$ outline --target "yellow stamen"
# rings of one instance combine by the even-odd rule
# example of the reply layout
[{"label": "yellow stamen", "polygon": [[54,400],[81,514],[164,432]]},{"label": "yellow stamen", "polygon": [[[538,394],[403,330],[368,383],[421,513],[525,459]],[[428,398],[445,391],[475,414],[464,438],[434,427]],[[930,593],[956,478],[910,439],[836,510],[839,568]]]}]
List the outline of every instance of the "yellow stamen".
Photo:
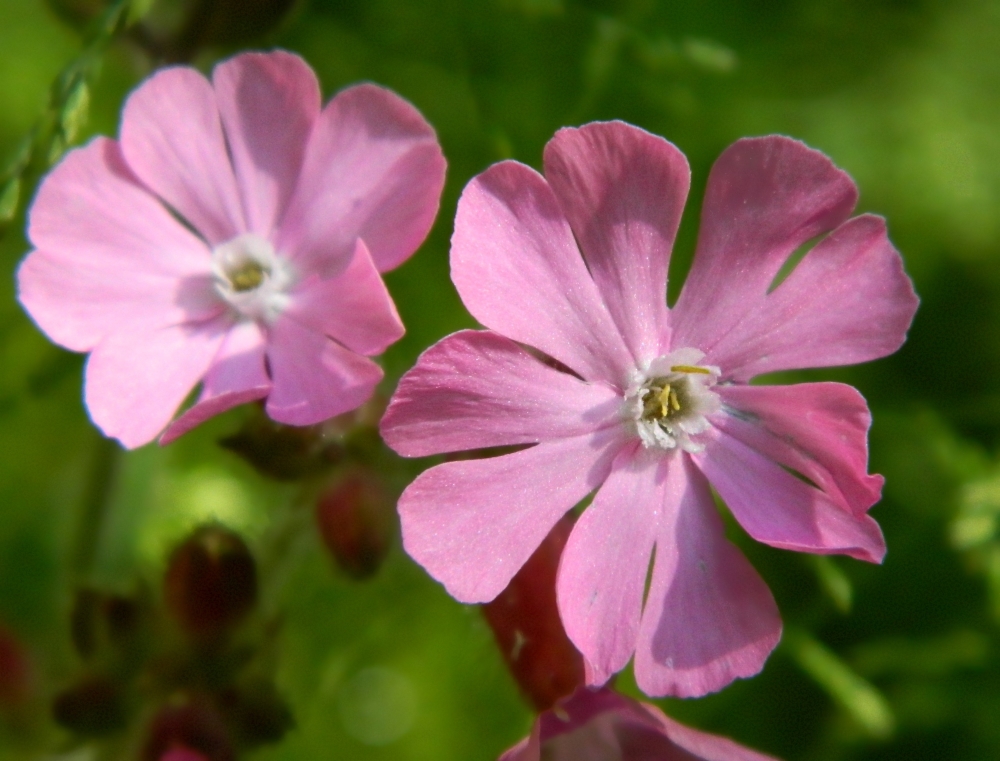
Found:
[{"label": "yellow stamen", "polygon": [[228,274],[234,290],[238,292],[243,292],[255,289],[263,282],[265,274],[265,269],[258,263],[254,261],[248,261],[235,271]]},{"label": "yellow stamen", "polygon": [[675,411],[679,411],[681,408],[678,397],[675,391],[671,390],[669,396],[671,405]]},{"label": "yellow stamen", "polygon": [[671,372],[697,373],[704,374],[711,374],[710,370],[706,368],[696,366],[684,365],[675,365],[671,367]]},{"label": "yellow stamen", "polygon": [[677,397],[672,391],[671,386],[668,384],[661,390],[657,396],[657,400],[660,404],[661,408],[661,416],[666,417],[669,413],[669,408],[671,396]]}]

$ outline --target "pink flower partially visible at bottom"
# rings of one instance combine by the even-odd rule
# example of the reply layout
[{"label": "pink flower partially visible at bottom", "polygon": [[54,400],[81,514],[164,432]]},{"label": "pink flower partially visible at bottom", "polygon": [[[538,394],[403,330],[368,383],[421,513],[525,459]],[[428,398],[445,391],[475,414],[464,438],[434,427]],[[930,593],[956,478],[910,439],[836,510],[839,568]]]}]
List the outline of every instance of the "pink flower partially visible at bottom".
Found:
[{"label": "pink flower partially visible at bottom", "polygon": [[582,687],[571,697],[539,716],[529,736],[501,756],[499,761],[585,761],[776,761],[773,757],[746,748],[726,738],[699,731],[676,722],[653,705],[638,702],[606,688],[595,691]]},{"label": "pink flower partially visible at bottom", "polygon": [[208,761],[207,757],[184,746],[179,745],[175,745],[168,750],[160,757],[159,761]]},{"label": "pink flower partially visible at bottom", "polygon": [[386,89],[369,84],[346,88],[322,108],[319,82],[305,61],[289,52],[245,53],[216,65],[210,81],[192,67],[168,67],[149,77],[126,100],[118,141],[100,137],[68,154],[42,183],[31,208],[27,234],[34,248],[18,270],[19,300],[48,338],[70,350],[90,353],[85,374],[85,403],[95,425],[130,448],[145,444],[162,432],[195,385],[203,384],[198,401],[165,430],[163,444],[233,406],[265,398],[268,416],[281,423],[309,426],[355,408],[370,397],[383,372],[372,359],[403,335],[404,329],[380,274],[404,262],[423,241],[436,216],[446,165],[433,129],[413,106]]}]

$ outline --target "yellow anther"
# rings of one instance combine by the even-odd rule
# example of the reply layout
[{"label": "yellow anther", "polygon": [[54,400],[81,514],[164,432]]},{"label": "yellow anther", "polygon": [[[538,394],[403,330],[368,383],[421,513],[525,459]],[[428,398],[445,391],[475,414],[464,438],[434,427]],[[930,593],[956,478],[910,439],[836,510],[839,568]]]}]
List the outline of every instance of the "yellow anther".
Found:
[{"label": "yellow anther", "polygon": [[671,405],[674,411],[679,411],[681,408],[678,397],[675,391],[671,390],[669,396]]},{"label": "yellow anther", "polygon": [[227,273],[234,290],[238,292],[244,292],[256,289],[263,281],[268,271],[259,263],[251,260],[243,263],[239,268],[234,271]]},{"label": "yellow anther", "polygon": [[709,369],[697,366],[683,365],[675,365],[670,367],[672,372],[696,373],[705,374],[712,374]]},{"label": "yellow anther", "polygon": [[669,413],[669,408],[671,401],[671,395],[676,396],[672,391],[671,386],[668,384],[661,390],[657,396],[657,400],[660,404],[662,417],[666,417]]}]

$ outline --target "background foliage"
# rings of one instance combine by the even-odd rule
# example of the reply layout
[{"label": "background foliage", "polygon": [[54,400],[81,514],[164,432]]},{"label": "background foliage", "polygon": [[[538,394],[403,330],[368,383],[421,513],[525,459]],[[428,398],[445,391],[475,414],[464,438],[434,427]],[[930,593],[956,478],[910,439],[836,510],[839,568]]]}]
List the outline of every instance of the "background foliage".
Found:
[{"label": "background foliage", "polygon": [[[298,50],[317,71],[327,96],[359,79],[384,83],[415,103],[437,129],[450,167],[441,213],[426,245],[387,280],[409,332],[384,358],[387,392],[425,346],[455,329],[473,325],[448,279],[447,250],[456,200],[467,179],[494,161],[511,157],[538,167],[544,143],[559,126],[619,117],[669,138],[689,156],[695,179],[670,277],[674,297],[691,257],[704,181],[714,158],[738,136],[784,132],[821,149],[852,174],[861,189],[860,209],[885,215],[923,301],[907,343],[897,355],[863,367],[787,375],[780,380],[837,379],[859,386],[873,409],[871,468],[887,477],[884,499],[872,512],[886,533],[890,552],[883,567],[771,550],[732,532],[774,591],[786,623],[786,636],[762,674],[700,701],[659,701],[670,714],[792,761],[1000,758],[1000,282],[1000,2],[985,0],[314,0],[297,4],[278,26],[239,45]],[[146,587],[155,596],[166,553],[191,527],[207,519],[222,521],[260,545],[291,489],[265,480],[215,442],[238,426],[241,410],[214,421],[170,446],[120,454],[90,426],[80,400],[82,359],[49,345],[16,305],[12,273],[25,250],[23,201],[0,245],[0,621],[26,643],[35,667],[35,718],[0,724],[0,759],[36,757],[35,745],[69,749],[68,736],[45,719],[47,698],[80,671],[66,631],[72,585],[80,579],[124,592]],[[337,572],[312,531],[295,532],[294,563],[265,567],[264,609],[285,609],[276,658],[279,687],[291,704],[297,725],[283,743],[256,753],[262,759],[492,759],[526,732],[531,720],[477,611],[455,603],[395,546],[376,579],[360,584]],[[134,42],[117,42],[59,93],[50,89],[58,73],[84,49],[83,36],[41,0],[0,0],[0,155],[17,158],[20,141],[36,124],[65,142],[116,132],[122,98],[152,67],[151,57]],[[219,33],[194,59],[203,69],[239,48]],[[29,198],[46,159],[35,156],[23,178],[22,201]],[[80,557],[78,536],[89,525],[97,531],[92,558]],[[175,3],[155,3],[149,19],[169,25]],[[52,0],[64,10],[102,5],[98,0]],[[634,692],[628,672],[618,686]]]}]

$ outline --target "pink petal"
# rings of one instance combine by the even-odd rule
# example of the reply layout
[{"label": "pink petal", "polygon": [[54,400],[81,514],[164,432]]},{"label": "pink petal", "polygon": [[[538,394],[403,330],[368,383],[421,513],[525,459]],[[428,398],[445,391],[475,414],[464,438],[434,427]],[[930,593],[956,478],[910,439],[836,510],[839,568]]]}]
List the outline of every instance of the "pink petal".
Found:
[{"label": "pink petal", "polygon": [[901,347],[919,302],[904,271],[902,259],[887,237],[884,219],[866,214],[844,223],[809,252],[779,287],[742,316],[741,321],[714,346],[706,360],[725,368],[726,377],[742,381],[762,373],[788,369],[854,364],[886,356]]},{"label": "pink petal", "polygon": [[319,85],[311,68],[297,55],[278,50],[267,53],[243,53],[220,64],[214,69],[212,80],[246,215],[247,229],[268,239],[285,209],[294,189],[301,167],[306,144],[320,111],[321,99]]},{"label": "pink petal", "polygon": [[[584,727],[599,717],[606,714],[614,714],[620,711],[627,713],[635,713],[640,704],[608,688],[597,689],[580,687],[569,698],[559,703],[557,709],[544,712],[539,718],[541,740],[545,742],[566,733]],[[636,718],[640,721],[648,721],[648,717],[640,709]]]},{"label": "pink petal", "polygon": [[697,472],[685,454],[669,459],[652,579],[641,623],[634,667],[637,684],[647,695],[695,697],[719,690],[735,679],[757,674],[780,638],[781,620],[770,590],[739,550],[726,540],[723,526],[703,476]]},{"label": "pink petal", "polygon": [[[677,746],[686,750],[696,758],[705,761],[778,761],[773,757],[751,750],[727,738],[707,733],[684,725],[667,716],[653,704],[638,704],[640,709],[659,726],[660,730]],[[641,761],[638,757],[634,761]]]},{"label": "pink petal", "polygon": [[629,372],[637,366],[609,314],[577,248],[573,235],[551,190],[540,175],[524,165],[509,161],[494,165],[468,183],[458,204],[451,253],[452,278],[467,308],[480,323],[512,339],[533,346],[570,367],[587,380],[603,380],[616,387],[625,387]]},{"label": "pink petal", "polygon": [[447,337],[423,353],[412,369],[403,376],[381,423],[382,437],[396,452],[410,457],[488,447],[535,443],[547,440],[577,436],[618,423],[622,397],[603,384],[590,384],[545,365],[511,340],[490,331],[463,331]]},{"label": "pink petal", "polygon": [[432,576],[443,584],[454,598],[467,603],[490,601],[499,594],[538,546],[558,519],[603,481],[622,442],[617,427],[585,436],[546,442],[512,454],[480,460],[448,462],[425,471],[404,492],[398,503],[404,548]]},{"label": "pink petal", "polygon": [[253,321],[243,321],[232,327],[226,336],[205,378],[199,401],[187,410],[170,425],[160,438],[159,443],[164,446],[212,417],[236,406],[266,397],[272,387],[265,368],[265,337],[260,327]]},{"label": "pink petal", "polygon": [[712,424],[724,433],[737,439],[766,457],[807,477],[841,507],[857,515],[863,515],[880,497],[884,479],[878,475],[868,475],[867,433],[872,420],[865,400],[854,387],[836,383],[814,383],[782,386],[755,386],[733,385],[715,387],[724,405],[723,411],[712,417]]},{"label": "pink petal", "polygon": [[540,752],[540,742],[538,736],[538,723],[536,722],[530,735],[522,740],[514,746],[506,751],[499,757],[498,761],[541,761]]},{"label": "pink petal", "polygon": [[646,579],[664,496],[665,459],[648,453],[636,443],[620,452],[607,479],[574,527],[563,553],[556,584],[560,615],[567,634],[585,658],[588,685],[601,685],[627,664],[635,650]]},{"label": "pink petal", "polygon": [[116,142],[99,137],[85,147],[71,151],[42,183],[30,213],[28,236],[38,249],[27,257],[18,270],[19,297],[26,310],[53,341],[78,352],[92,349],[101,339],[125,325],[144,324],[162,326],[209,318],[223,309],[211,284],[209,252],[204,244],[173,219],[163,206],[140,185],[124,162]]},{"label": "pink petal", "polygon": [[174,745],[169,749],[160,757],[159,761],[208,761],[207,757],[198,752],[181,745]]},{"label": "pink petal", "polygon": [[[523,761],[601,761],[633,761],[636,757],[625,754],[619,736],[623,730],[627,733],[638,731],[655,731],[654,725],[640,704],[609,689],[593,690],[581,688],[556,708],[540,715],[532,735],[540,735],[539,753],[534,756],[525,755]],[[646,761],[695,761],[685,754],[681,754],[661,735],[644,744],[659,752],[656,756],[638,756]]]},{"label": "pink petal", "polygon": [[127,448],[134,448],[149,442],[165,427],[191,390],[205,374],[225,337],[229,325],[224,317],[210,323],[149,328],[124,329],[103,339],[89,356],[85,376],[85,400],[92,420],[107,435],[118,439]]},{"label": "pink petal", "polygon": [[709,355],[726,334],[759,308],[779,268],[798,247],[815,236],[833,229],[851,214],[858,192],[849,176],[834,166],[826,156],[782,135],[738,140],[717,159],[708,181],[694,262],[672,315],[675,347],[695,347]]},{"label": "pink petal", "polygon": [[358,239],[350,262],[345,270],[327,280],[315,276],[308,278],[296,288],[286,315],[314,331],[328,335],[359,354],[370,355],[380,354],[403,335],[405,331],[395,306],[379,274],[363,241]]},{"label": "pink petal", "polygon": [[161,70],[152,76],[130,95],[124,106],[121,129],[121,144],[126,161],[142,182],[171,206],[214,246],[247,231],[238,185],[229,158],[215,94],[210,84],[200,73],[189,67],[174,67]]},{"label": "pink petal", "polygon": [[433,129],[413,106],[390,91],[370,84],[348,88],[333,98],[320,115],[307,147],[301,175],[279,233],[278,249],[287,252],[309,268],[348,259],[358,236],[365,240],[378,270],[384,272],[402,264],[424,240],[436,216],[446,165]]},{"label": "pink petal", "polygon": [[267,354],[273,386],[267,402],[267,413],[275,421],[293,425],[312,425],[358,407],[370,397],[383,374],[381,368],[369,359],[346,349],[322,334],[304,327],[292,319],[282,317],[271,327]]},{"label": "pink petal", "polygon": [[655,706],[639,702],[607,689],[597,690],[580,689],[569,699],[561,703],[558,709],[544,712],[535,724],[531,736],[501,757],[500,761],[541,761],[543,748],[547,761],[608,761],[613,758],[622,761],[777,761],[772,757],[753,751],[725,738],[693,729],[671,719]]},{"label": "pink petal", "polygon": [[834,502],[823,492],[788,473],[777,464],[729,435],[713,429],[703,434],[706,450],[692,456],[744,529],[756,540],[780,548],[819,554],[843,554],[871,562],[881,562],[885,552],[885,543],[877,523],[865,514],[856,516]]},{"label": "pink petal", "polygon": [[669,337],[666,301],[667,266],[690,184],[690,171],[686,158],[674,145],[659,137],[622,122],[608,122],[561,129],[547,145],[544,154],[545,175],[570,224],[605,303],[635,357],[648,361],[663,353]]}]

